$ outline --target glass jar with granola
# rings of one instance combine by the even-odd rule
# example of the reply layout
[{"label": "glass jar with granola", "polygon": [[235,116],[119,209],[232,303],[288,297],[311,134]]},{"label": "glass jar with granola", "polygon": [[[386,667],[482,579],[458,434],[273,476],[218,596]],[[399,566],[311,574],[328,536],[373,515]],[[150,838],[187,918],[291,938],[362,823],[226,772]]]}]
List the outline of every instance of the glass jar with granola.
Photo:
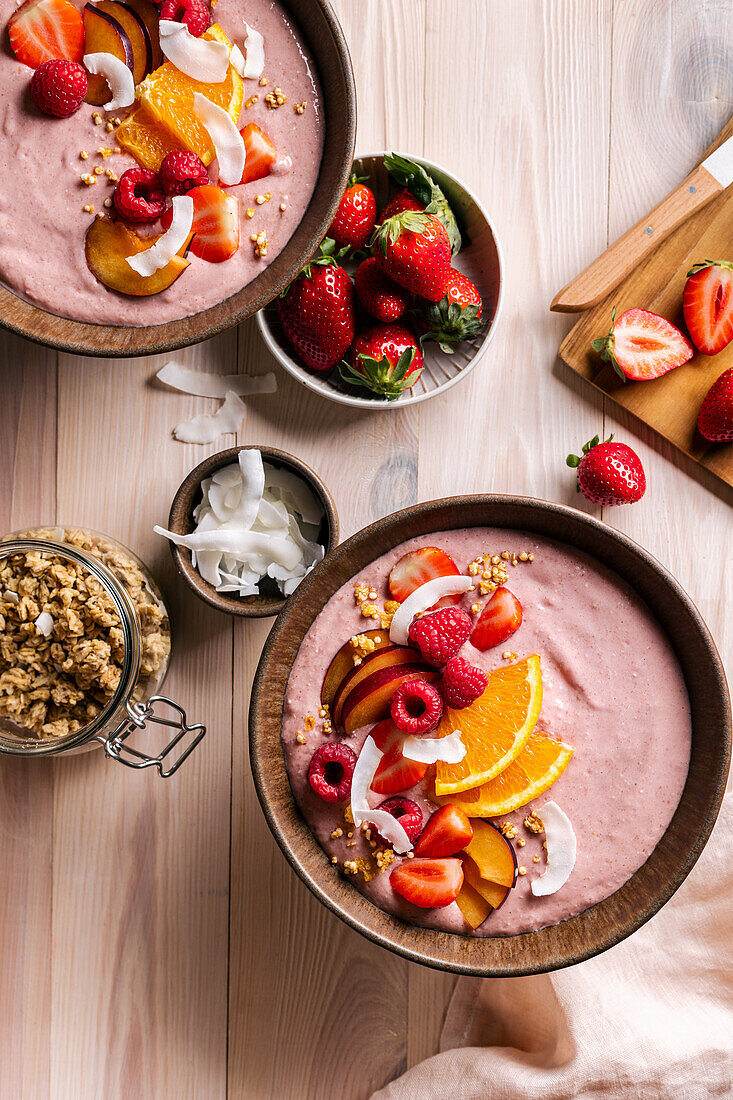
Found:
[{"label": "glass jar with granola", "polygon": [[[39,756],[78,751],[102,744],[108,755],[134,768],[155,766],[163,777],[172,774],[205,734],[204,726],[188,726],[185,713],[176,703],[158,694],[166,674],[171,650],[169,614],[160,589],[144,563],[126,547],[107,536],[81,528],[55,527],[31,529],[7,537],[0,542],[0,753]],[[136,748],[127,740],[138,730],[164,726],[168,744],[155,756]]]}]

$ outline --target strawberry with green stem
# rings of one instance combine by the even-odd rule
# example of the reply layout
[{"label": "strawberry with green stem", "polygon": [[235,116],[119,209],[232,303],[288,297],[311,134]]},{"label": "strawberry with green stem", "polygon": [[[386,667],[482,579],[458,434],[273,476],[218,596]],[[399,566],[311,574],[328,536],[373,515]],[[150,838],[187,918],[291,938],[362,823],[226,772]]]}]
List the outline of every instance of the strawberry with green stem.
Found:
[{"label": "strawberry with green stem", "polygon": [[404,288],[432,302],[438,302],[446,295],[451,279],[451,253],[448,235],[442,223],[432,214],[407,211],[389,219],[377,228],[372,241],[374,256],[385,275]]},{"label": "strawberry with green stem", "polygon": [[453,269],[445,297],[436,303],[430,303],[418,312],[420,323],[427,327],[421,339],[437,342],[444,353],[453,354],[455,345],[480,333],[484,327],[482,319],[482,299],[474,283],[460,272]]},{"label": "strawberry with green stem", "polygon": [[351,363],[343,362],[341,368],[341,376],[345,382],[367,389],[378,396],[394,401],[406,390],[412,388],[422,374],[423,358],[419,343],[410,329],[405,324],[395,323],[391,324],[375,324],[355,339],[351,353]]},{"label": "strawberry with green stem", "polygon": [[384,164],[393,182],[405,189],[425,208],[428,213],[435,214],[444,226],[451,244],[451,253],[454,257],[460,250],[462,245],[461,234],[455,216],[443,191],[421,164],[394,153],[385,155]]},{"label": "strawberry with green stem", "polygon": [[646,489],[646,479],[641,461],[636,453],[627,445],[613,441],[613,434],[601,443],[597,435],[582,447],[582,456],[568,454],[566,462],[569,467],[577,469],[577,491],[581,492],[593,503],[604,506],[618,505],[637,502],[643,495]]}]

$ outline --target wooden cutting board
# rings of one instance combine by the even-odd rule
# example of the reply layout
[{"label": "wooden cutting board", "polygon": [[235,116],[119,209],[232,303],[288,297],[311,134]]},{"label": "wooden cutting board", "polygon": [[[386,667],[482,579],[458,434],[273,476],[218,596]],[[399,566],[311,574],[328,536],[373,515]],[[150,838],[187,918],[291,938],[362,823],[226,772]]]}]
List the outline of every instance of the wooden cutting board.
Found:
[{"label": "wooden cutting board", "polygon": [[[665,316],[683,328],[681,304],[686,275],[694,263],[705,259],[733,260],[733,190],[732,186],[686,221],[600,304],[586,311],[564,340],[559,350],[560,357],[569,367],[722,480],[733,487],[733,444],[709,444],[696,431],[697,412],[703,397],[714,380],[725,370],[733,365],[733,343],[716,356],[710,357],[697,353],[689,363],[652,382],[622,382],[611,366],[603,362],[591,346],[592,340],[609,332],[613,306],[619,314],[630,307],[641,307]],[[733,134],[732,118],[704,156]]]}]

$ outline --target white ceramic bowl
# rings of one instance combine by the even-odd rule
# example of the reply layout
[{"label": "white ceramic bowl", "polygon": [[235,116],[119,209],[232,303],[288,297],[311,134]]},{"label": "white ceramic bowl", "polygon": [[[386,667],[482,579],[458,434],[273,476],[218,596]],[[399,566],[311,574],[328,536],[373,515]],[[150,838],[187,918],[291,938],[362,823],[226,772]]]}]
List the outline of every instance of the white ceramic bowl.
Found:
[{"label": "white ceramic bowl", "polygon": [[[500,313],[503,294],[503,262],[500,247],[488,215],[464,183],[441,167],[423,158],[411,157],[422,164],[443,190],[457,218],[464,240],[463,246],[455,261],[455,267],[471,278],[476,285],[483,300],[483,317],[487,322],[481,334],[457,345],[453,354],[445,354],[434,342],[427,343],[424,348],[425,360],[422,375],[415,387],[394,401],[363,396],[356,387],[349,387],[339,379],[338,368],[323,374],[313,373],[304,368],[292,354],[281,328],[274,303],[257,313],[257,322],[268,348],[284,369],[307,388],[329,399],[345,405],[368,409],[397,409],[424,401],[449,389],[463,378],[476,366],[492,339]],[[378,209],[383,209],[393,188],[384,165],[384,152],[357,157],[354,163],[357,174],[367,176],[375,192]]]}]

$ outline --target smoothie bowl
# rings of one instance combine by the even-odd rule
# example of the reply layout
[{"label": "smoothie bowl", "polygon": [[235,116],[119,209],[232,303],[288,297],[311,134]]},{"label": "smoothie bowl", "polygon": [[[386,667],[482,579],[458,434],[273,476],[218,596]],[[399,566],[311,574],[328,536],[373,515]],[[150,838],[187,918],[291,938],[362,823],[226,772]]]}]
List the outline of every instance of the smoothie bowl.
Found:
[{"label": "smoothie bowl", "polygon": [[341,30],[326,0],[254,1],[165,0],[159,9],[147,0],[29,0],[9,17],[5,31],[10,43],[0,54],[4,140],[1,158],[8,195],[0,203],[0,323],[20,334],[63,349],[85,354],[132,355],[160,352],[207,338],[244,319],[279,293],[319,243],[331,221],[350,169],[355,131],[355,96],[350,61]]},{"label": "smoothie bowl", "polygon": [[257,790],[271,829],[292,866],[326,906],[368,937],[418,962],[468,974],[515,975],[549,970],[583,960],[616,943],[649,919],[683,882],[709,836],[723,796],[730,754],[730,701],[719,657],[700,615],[674,579],[645,551],[603,524],[569,508],[521,498],[482,496],[424,503],[371,525],[338,548],[304,581],[271,631],[256,677],[250,713],[251,756]]}]

